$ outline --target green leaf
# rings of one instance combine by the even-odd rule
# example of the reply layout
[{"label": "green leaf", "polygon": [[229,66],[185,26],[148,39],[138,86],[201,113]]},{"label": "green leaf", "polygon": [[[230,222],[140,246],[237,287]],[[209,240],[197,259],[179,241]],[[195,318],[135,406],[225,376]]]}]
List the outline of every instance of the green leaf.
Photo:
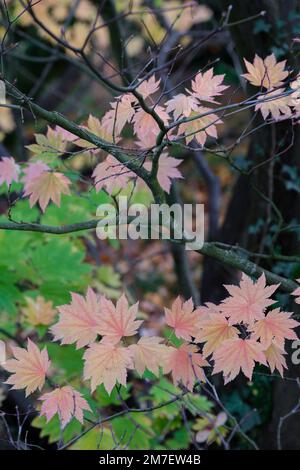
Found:
[{"label": "green leaf", "polygon": [[34,252],[32,256],[31,262],[35,270],[37,278],[43,281],[54,281],[58,283],[62,282],[62,283],[67,284],[72,282],[80,284],[80,278],[91,271],[91,266],[83,263],[83,260],[85,255],[83,250],[80,251],[78,248],[66,241],[56,239],[52,239],[47,243],[38,247]]},{"label": "green leaf", "polygon": [[169,439],[166,442],[166,446],[170,448],[168,449],[174,450],[187,449],[189,446],[190,440],[190,436],[186,428],[182,426],[182,428],[174,432],[173,438]]},{"label": "green leaf", "polygon": [[[163,378],[151,388],[150,395],[153,400],[153,405],[156,406],[162,405],[172,399],[175,395],[179,395],[182,393],[180,389],[176,387],[170,382],[167,379]],[[165,416],[171,419],[179,413],[178,403],[176,402],[163,406],[153,412],[154,416]]]},{"label": "green leaf", "polygon": [[62,346],[58,344],[48,342],[46,345],[53,364],[62,372],[62,378],[64,381],[69,379],[74,376],[78,377],[82,375],[83,366],[83,362],[82,358],[83,350],[76,350],[75,345],[66,345]]},{"label": "green leaf", "polygon": [[129,395],[130,385],[126,386],[128,387],[121,386],[117,392],[116,387],[114,387],[110,395],[108,394],[103,385],[102,383],[101,385],[97,387],[97,389],[95,393],[95,397],[101,407],[103,407],[111,405],[120,405],[120,397],[125,401],[129,398],[130,394]]},{"label": "green leaf", "polygon": [[62,433],[61,430],[60,423],[57,414],[47,423],[45,416],[39,416],[33,419],[31,424],[32,426],[41,430],[40,435],[41,437],[48,438],[49,443],[54,443],[58,441],[62,438],[64,443],[68,442],[72,438],[80,433],[82,429],[82,425],[74,418],[65,428]]},{"label": "green leaf", "polygon": [[[130,418],[128,417],[122,417],[114,419],[112,423],[112,428],[116,438],[117,444],[119,445],[118,449],[123,447],[134,450],[146,450],[150,448],[151,426],[151,420],[144,415],[132,414]],[[148,433],[148,432],[150,432],[150,437]]]},{"label": "green leaf", "polygon": [[112,450],[115,446],[115,444],[111,433],[109,429],[105,428],[97,428],[99,427],[93,429],[80,438],[79,440],[70,447],[70,450]]}]

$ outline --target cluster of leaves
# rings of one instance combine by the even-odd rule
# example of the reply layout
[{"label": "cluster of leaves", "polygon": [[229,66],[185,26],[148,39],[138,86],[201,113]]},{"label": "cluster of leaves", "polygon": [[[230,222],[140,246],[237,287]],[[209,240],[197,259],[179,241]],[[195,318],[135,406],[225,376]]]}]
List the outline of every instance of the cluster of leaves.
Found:
[{"label": "cluster of leaves", "polygon": [[[191,299],[185,302],[178,298],[173,302],[171,309],[165,308],[165,323],[171,328],[177,339],[177,346],[170,344],[171,336],[166,340],[156,336],[141,336],[137,342],[133,343],[130,338],[136,336],[143,321],[137,320],[138,310],[138,302],[129,308],[127,298],[123,294],[115,304],[102,295],[98,295],[89,287],[86,297],[72,292],[71,303],[58,307],[59,319],[50,329],[55,341],[59,340],[64,345],[76,344],[76,348],[86,348],[83,354],[84,367],[83,380],[90,380],[92,393],[102,384],[110,395],[117,383],[126,387],[128,370],[135,370],[141,377],[147,370],[156,376],[171,373],[174,384],[181,386],[185,390],[193,391],[195,383],[205,382],[206,378],[204,367],[210,366],[210,359],[214,364],[213,373],[223,372],[225,384],[234,379],[241,371],[251,380],[254,367],[256,362],[270,367],[272,372],[277,369],[281,375],[286,366],[284,345],[287,339],[298,339],[294,330],[300,323],[291,318],[291,313],[283,312],[277,308],[266,311],[275,302],[271,297],[278,285],[267,286],[263,274],[256,283],[244,274],[239,286],[226,286],[230,295],[222,301],[220,305],[209,304],[195,309]],[[13,348],[14,359],[9,359],[4,366],[12,374],[6,382],[17,389],[24,388],[27,395],[43,387],[50,368],[50,363],[46,347],[42,351],[28,338],[27,350],[17,347]],[[75,416],[79,421],[83,422],[83,411],[90,410],[88,403],[79,392],[66,384],[39,397],[43,402],[41,413],[49,421],[57,412],[63,428]],[[50,314],[49,323],[54,318]],[[41,305],[37,301],[37,309]]]},{"label": "cluster of leaves", "polygon": [[[228,86],[223,85],[224,75],[215,75],[212,68],[203,73],[199,72],[192,81],[190,90],[176,95],[162,105],[158,104],[163,97],[163,93],[155,100],[153,96],[159,92],[160,81],[153,76],[147,80],[142,80],[136,91],[148,108],[147,111],[142,107],[137,97],[130,93],[117,97],[101,120],[90,115],[86,124],[81,128],[87,130],[113,147],[116,143],[121,146],[121,134],[126,125],[131,125],[135,140],[136,149],[127,149],[127,153],[143,150],[146,154],[155,148],[160,129],[158,119],[167,127],[166,138],[170,145],[185,139],[187,145],[194,139],[203,147],[208,137],[217,138],[217,126],[222,122],[211,107],[206,107],[203,103],[218,104],[216,100]],[[76,155],[89,154],[96,158],[103,153],[99,148],[59,127],[53,129],[49,127],[46,135],[36,133],[36,143],[27,147],[35,156],[23,169],[21,180],[24,185],[24,197],[29,197],[31,207],[38,202],[43,212],[51,200],[59,206],[61,194],[70,194],[71,180],[64,174],[58,171],[59,160],[52,157],[61,157],[71,146],[82,150],[73,151]],[[285,61],[277,63],[273,54],[263,60],[256,55],[253,64],[245,60],[248,73],[243,75],[251,84],[266,90],[257,97],[255,109],[260,110],[265,120],[270,115],[275,120],[290,118],[298,118],[300,102],[299,79],[292,81],[289,91],[282,87],[289,74],[285,69]],[[135,174],[109,153],[105,160],[97,164],[92,175],[96,192],[104,188],[111,194],[117,189],[126,187],[130,179],[136,178]],[[183,177],[177,167],[182,161],[163,152],[158,161],[157,179],[163,190],[169,194],[172,180]],[[21,167],[11,158],[4,156],[0,162],[0,184],[5,183],[9,186],[20,178]],[[152,160],[141,162],[149,172],[152,168]],[[144,181],[138,178],[139,185],[145,185]]]},{"label": "cluster of leaves", "polygon": [[288,79],[289,73],[285,68],[286,61],[277,62],[274,53],[263,59],[256,55],[252,64],[245,59],[244,60],[248,73],[242,75],[247,79],[251,85],[267,90],[266,94],[258,96],[258,102],[255,107],[255,110],[260,110],[265,121],[269,115],[276,121],[287,119],[292,117],[299,118],[300,105],[299,78],[291,82],[290,89],[284,88],[284,82]]}]

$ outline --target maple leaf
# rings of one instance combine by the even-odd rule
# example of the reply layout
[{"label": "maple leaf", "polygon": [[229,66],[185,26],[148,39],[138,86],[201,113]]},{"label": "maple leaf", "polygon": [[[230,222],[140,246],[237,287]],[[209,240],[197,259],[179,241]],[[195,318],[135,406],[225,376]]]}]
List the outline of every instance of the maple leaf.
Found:
[{"label": "maple leaf", "polygon": [[181,116],[188,117],[194,109],[195,112],[198,107],[194,97],[180,93],[172,98],[166,102],[167,107],[166,108],[166,112],[169,113],[173,112],[175,121]]},{"label": "maple leaf", "polygon": [[285,361],[284,354],[287,354],[286,353],[284,349],[279,348],[276,344],[272,343],[264,353],[265,353],[266,359],[269,365],[270,369],[272,373],[274,372],[275,368],[279,371],[280,374],[283,378],[283,368],[287,368],[286,359]]},{"label": "maple leaf", "polygon": [[25,319],[29,324],[34,326],[39,325],[48,325],[52,323],[56,315],[56,311],[53,307],[52,301],[46,302],[44,298],[39,295],[35,300],[29,297],[25,297],[27,304],[28,305],[21,310]]},{"label": "maple leaf", "polygon": [[[160,130],[158,125],[156,121],[152,115],[140,108],[135,114],[132,119],[134,132],[140,140],[143,145],[146,146],[151,147],[155,145],[158,134]],[[167,125],[170,119],[169,115],[166,112],[161,106],[156,106],[155,110],[158,116],[161,118],[165,125]]]},{"label": "maple leaf", "polygon": [[223,123],[216,114],[213,114],[211,109],[203,107],[198,107],[197,112],[192,112],[190,117],[193,117],[207,113],[209,114],[192,120],[188,122],[180,124],[178,130],[178,134],[184,134],[186,139],[187,144],[193,140],[193,137],[203,147],[208,136],[215,138],[217,138],[217,130],[216,125]]},{"label": "maple leaf", "polygon": [[103,128],[112,136],[119,135],[123,129],[126,123],[130,123],[135,112],[135,111],[132,105],[134,104],[136,100],[134,96],[130,94],[126,94],[121,97],[117,98],[116,102],[111,103],[112,110],[110,110],[103,116],[102,123]]},{"label": "maple leaf", "polygon": [[90,288],[88,288],[86,298],[76,293],[71,293],[71,303],[68,305],[64,305],[57,307],[60,314],[58,323],[57,323],[51,327],[51,331],[54,336],[54,340],[61,340],[61,344],[69,344],[76,343],[77,349],[87,345],[92,342],[94,342],[100,332],[100,325],[101,315],[100,302],[95,292]]},{"label": "maple leaf", "polygon": [[13,157],[3,157],[0,161],[0,185],[1,185],[5,182],[6,182],[8,188],[12,183],[13,181],[18,182],[19,175],[20,171],[20,167],[16,163]]},{"label": "maple leaf", "polygon": [[[157,177],[158,182],[162,188],[169,194],[171,189],[172,179],[180,179],[184,178],[180,171],[179,171],[177,167],[182,161],[182,159],[173,158],[164,153],[159,158],[158,166]],[[152,162],[148,160],[144,165],[147,170],[151,172],[152,166]]]},{"label": "maple leaf", "polygon": [[223,372],[224,380],[225,384],[234,379],[241,370],[251,381],[253,370],[255,365],[255,361],[266,365],[266,361],[262,345],[256,341],[251,339],[233,338],[225,341],[213,352],[213,359],[215,363],[214,367],[213,374]]},{"label": "maple leaf", "polygon": [[198,351],[198,348],[194,345],[184,343],[179,348],[169,347],[168,352],[162,364],[164,372],[167,373],[171,372],[174,385],[181,383],[189,390],[192,391],[194,384],[197,380],[204,381],[205,377],[202,367],[210,364],[206,361]]},{"label": "maple leaf", "polygon": [[78,138],[78,137],[69,131],[57,125],[54,129],[54,131],[56,134],[60,134],[61,137],[64,142],[73,142],[77,140]]},{"label": "maple leaf", "polygon": [[258,321],[252,326],[251,330],[253,333],[252,337],[255,339],[259,339],[264,348],[268,348],[273,341],[281,350],[284,346],[284,342],[286,338],[292,340],[299,339],[293,329],[300,325],[300,323],[296,321],[291,318],[292,313],[286,312],[281,312],[279,308],[276,308],[271,311],[262,319]]},{"label": "maple leaf", "polygon": [[154,75],[147,80],[143,80],[140,85],[136,88],[136,90],[144,99],[154,94],[159,89],[160,81],[162,80],[158,79],[157,82]]},{"label": "maple leaf", "polygon": [[183,160],[175,158],[169,156],[165,154],[162,154],[159,159],[157,178],[158,182],[162,188],[169,194],[171,187],[172,179],[182,179],[183,177],[182,173],[176,168]]},{"label": "maple leaf", "polygon": [[199,100],[209,102],[216,103],[218,102],[213,99],[217,96],[221,95],[224,90],[228,88],[228,86],[222,84],[224,79],[224,75],[214,75],[213,67],[202,74],[199,72],[195,77],[192,83],[193,96]]},{"label": "maple leaf", "polygon": [[71,182],[66,176],[60,173],[56,172],[43,171],[40,175],[32,179],[27,185],[24,193],[24,197],[29,196],[29,202],[31,207],[38,201],[41,208],[44,213],[45,210],[51,199],[57,206],[60,206],[60,202],[61,194],[70,194],[69,186]]},{"label": "maple leaf", "polygon": [[228,321],[222,314],[210,312],[208,319],[201,322],[201,328],[196,337],[196,342],[205,342],[203,349],[203,356],[206,357],[215,351],[225,340],[232,339],[238,337],[239,332],[238,329],[230,325]]},{"label": "maple leaf", "polygon": [[152,337],[143,337],[135,344],[129,346],[129,348],[133,353],[133,358],[134,366],[138,373],[142,375],[146,368],[157,376],[159,373],[159,367],[164,363],[164,359],[168,353],[168,349],[169,349],[166,345],[162,344],[163,338],[154,336]]},{"label": "maple leaf", "polygon": [[136,334],[138,329],[143,322],[140,320],[135,320],[138,312],[138,302],[130,307],[124,293],[117,302],[115,307],[112,301],[108,300],[103,295],[100,300],[101,312],[101,316],[99,326],[99,331],[102,336],[105,336],[105,342],[109,342],[115,344],[119,342],[122,337],[132,336]]},{"label": "maple leaf", "polygon": [[39,155],[43,155],[45,156],[50,155],[50,157],[62,155],[65,151],[66,147],[66,143],[63,138],[62,134],[55,129],[53,129],[48,125],[46,135],[40,134],[35,134],[36,144],[26,146],[29,150],[35,154]]},{"label": "maple leaf", "polygon": [[165,307],[165,320],[166,324],[173,328],[177,337],[182,338],[188,341],[193,337],[197,335],[200,317],[198,309],[194,310],[192,298],[185,302],[178,296],[172,304],[171,310]]},{"label": "maple leaf", "polygon": [[208,302],[203,305],[199,307],[197,307],[197,309],[199,313],[199,327],[201,328],[203,323],[204,323],[211,318],[211,314],[216,314],[220,315],[221,314],[220,307],[211,302]]},{"label": "maple leaf", "polygon": [[122,385],[126,386],[127,373],[127,369],[133,369],[134,367],[132,353],[130,349],[122,346],[102,341],[99,343],[95,343],[91,344],[84,354],[84,379],[86,380],[91,379],[91,390],[94,391],[98,385],[103,384],[107,392],[110,394],[117,382]]},{"label": "maple leaf", "polygon": [[[271,92],[266,95],[262,95],[257,98],[258,103],[255,107],[255,111],[260,110],[264,119],[266,119],[271,113],[271,117],[276,121],[289,118],[292,114],[290,106],[292,105],[292,101],[290,96],[280,96],[284,91],[284,89],[278,89]],[[259,103],[260,100],[265,100],[261,103]]]},{"label": "maple leaf", "polygon": [[135,174],[124,165],[119,162],[115,157],[109,155],[104,162],[98,164],[95,168],[92,175],[95,181],[94,181],[96,192],[99,192],[104,186],[109,194],[110,194],[116,189],[126,188],[130,177],[135,177]]},{"label": "maple leaf", "polygon": [[229,319],[229,324],[242,323],[252,325],[254,321],[264,318],[264,310],[269,306],[275,303],[275,300],[269,298],[276,290],[279,285],[266,286],[266,279],[263,273],[256,283],[243,273],[241,281],[239,286],[229,285],[224,286],[231,295],[220,303],[220,309]]},{"label": "maple leaf", "polygon": [[[300,304],[300,286],[296,288],[291,294],[291,295],[296,296],[295,302],[298,304]],[[300,283],[300,279],[297,279],[297,282]]]},{"label": "maple leaf", "polygon": [[39,400],[43,401],[41,408],[40,414],[45,416],[48,423],[57,412],[63,429],[71,420],[74,417],[83,424],[83,410],[90,411],[91,410],[87,402],[82,396],[83,395],[70,386],[65,386],[60,388],[57,388],[51,392],[43,394],[39,399]]},{"label": "maple leaf", "polygon": [[283,82],[289,74],[289,72],[284,70],[286,61],[276,62],[275,54],[272,54],[263,59],[256,55],[255,56],[253,64],[252,64],[245,59],[244,60],[248,73],[241,75],[253,85],[263,87],[269,89],[282,85]]},{"label": "maple leaf", "polygon": [[24,388],[27,396],[32,393],[37,389],[41,390],[45,382],[46,375],[50,365],[47,350],[45,347],[41,352],[38,347],[28,338],[27,349],[18,347],[12,347],[12,349],[15,359],[8,359],[3,366],[6,370],[12,374],[5,383],[13,385],[12,389],[20,389]]},{"label": "maple leaf", "polygon": [[[82,128],[90,132],[95,135],[101,139],[106,141],[112,143],[114,139],[112,135],[104,126],[99,119],[92,115],[89,115],[87,122],[87,126],[82,126]],[[89,142],[83,139],[79,139],[73,142],[78,146],[92,151],[92,152],[96,152],[99,150],[96,146]]]},{"label": "maple leaf", "polygon": [[51,170],[50,169],[50,167],[46,164],[45,163],[40,161],[35,161],[37,162],[32,162],[27,165],[23,170],[24,175],[22,179],[22,181],[24,184],[24,190],[27,191],[29,186],[35,178],[40,176],[43,172]]}]

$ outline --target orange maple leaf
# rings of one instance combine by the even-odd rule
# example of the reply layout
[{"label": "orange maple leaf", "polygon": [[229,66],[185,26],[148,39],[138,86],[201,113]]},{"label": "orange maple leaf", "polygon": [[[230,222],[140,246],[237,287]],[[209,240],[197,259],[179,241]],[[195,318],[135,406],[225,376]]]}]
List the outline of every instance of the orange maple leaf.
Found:
[{"label": "orange maple leaf", "polygon": [[194,306],[193,302],[191,298],[187,301],[184,302],[179,296],[173,303],[171,309],[165,308],[165,318],[166,324],[173,328],[177,337],[182,338],[188,341],[193,337],[197,335],[199,329],[199,325],[200,317],[198,309],[194,310]]},{"label": "orange maple leaf", "polygon": [[133,353],[133,360],[135,368],[140,375],[144,374],[145,368],[157,375],[159,374],[159,367],[164,363],[164,359],[169,349],[166,345],[162,344],[163,338],[152,336],[154,337],[143,337],[135,344],[129,346],[129,348]]},{"label": "orange maple leaf", "polygon": [[20,389],[24,388],[27,396],[32,393],[37,389],[41,390],[45,382],[46,375],[50,365],[47,350],[45,347],[41,352],[38,347],[28,338],[27,349],[18,347],[12,347],[12,349],[15,359],[9,359],[2,365],[5,369],[13,374],[7,379],[6,384],[13,385],[12,389]]},{"label": "orange maple leaf", "polygon": [[82,396],[83,395],[70,386],[65,386],[60,388],[57,388],[51,392],[43,394],[39,399],[43,401],[40,414],[45,416],[48,423],[57,412],[63,429],[71,420],[74,417],[83,424],[83,410],[91,411],[91,410],[87,402]]},{"label": "orange maple leaf", "polygon": [[169,347],[168,352],[164,360],[163,367],[164,372],[167,373],[171,372],[174,384],[176,385],[181,383],[192,392],[195,381],[205,381],[205,375],[202,368],[209,365],[199,352],[197,346],[184,343],[179,348]]},{"label": "orange maple leaf", "polygon": [[262,345],[256,341],[249,339],[235,338],[224,341],[213,353],[214,367],[213,374],[223,372],[225,384],[234,379],[239,374],[240,370],[251,380],[254,367],[256,361],[265,365],[266,365],[266,359],[264,354]]},{"label": "orange maple leaf", "polygon": [[24,193],[24,197],[29,196],[30,208],[38,201],[41,208],[43,212],[44,212],[51,199],[57,206],[60,206],[60,202],[61,194],[70,194],[69,186],[71,182],[66,176],[60,173],[56,172],[43,171],[41,174],[33,178],[27,185]]},{"label": "orange maple leaf", "polygon": [[279,86],[283,84],[283,82],[289,74],[289,72],[284,70],[286,61],[276,62],[275,54],[272,54],[263,59],[256,55],[255,56],[253,64],[244,59],[244,62],[248,71],[249,72],[241,75],[248,80],[252,85],[262,87],[269,89]]},{"label": "orange maple leaf", "polygon": [[300,325],[300,323],[296,321],[291,318],[292,313],[288,312],[281,312],[279,308],[276,308],[269,312],[265,317],[258,321],[254,323],[251,329],[253,333],[252,337],[255,339],[259,339],[264,348],[268,348],[273,341],[279,348],[283,349],[284,345],[285,339],[290,339],[292,340],[299,339],[293,329]]},{"label": "orange maple leaf", "polygon": [[109,342],[115,344],[119,342],[122,337],[132,336],[136,334],[138,329],[143,322],[142,320],[135,320],[138,312],[138,302],[130,307],[124,293],[117,302],[115,307],[112,301],[108,300],[103,295],[100,300],[101,314],[99,325],[99,333],[106,338],[104,338],[105,342]]},{"label": "orange maple leaf", "polygon": [[195,341],[200,343],[205,342],[203,349],[203,356],[206,357],[212,353],[226,340],[238,337],[239,332],[237,328],[230,325],[227,319],[220,313],[214,313],[210,312],[210,318],[205,321],[201,322],[200,326],[201,328],[198,333]]},{"label": "orange maple leaf", "polygon": [[60,314],[58,322],[51,327],[51,331],[54,336],[54,340],[61,340],[62,344],[69,344],[76,343],[76,347],[80,348],[94,341],[100,332],[100,328],[101,312],[99,299],[95,293],[91,288],[88,288],[86,298],[76,293],[71,293],[72,302],[68,305],[64,305],[57,307]]},{"label": "orange maple leaf", "polygon": [[103,384],[109,395],[117,382],[122,385],[126,386],[127,373],[127,369],[132,369],[134,368],[132,351],[128,348],[118,345],[101,341],[100,343],[92,343],[84,354],[84,379],[86,380],[91,379],[91,390],[94,391],[98,385]]},{"label": "orange maple leaf", "polygon": [[243,274],[239,286],[231,285],[226,285],[224,286],[231,296],[227,298],[220,304],[220,309],[229,319],[230,324],[242,323],[252,325],[254,321],[264,318],[264,312],[267,307],[275,303],[275,300],[269,298],[279,286],[277,285],[266,286],[266,279],[263,273],[256,283],[251,280],[251,278]]}]

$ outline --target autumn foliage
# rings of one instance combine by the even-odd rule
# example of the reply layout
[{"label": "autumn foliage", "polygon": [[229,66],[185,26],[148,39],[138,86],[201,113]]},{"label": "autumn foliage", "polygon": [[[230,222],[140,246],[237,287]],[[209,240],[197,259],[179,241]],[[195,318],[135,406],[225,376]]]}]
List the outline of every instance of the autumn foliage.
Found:
[{"label": "autumn foliage", "polygon": [[[170,374],[174,383],[192,391],[195,383],[205,381],[207,368],[213,367],[212,374],[223,373],[225,383],[232,381],[241,371],[250,381],[256,363],[269,367],[273,373],[276,368],[282,376],[286,363],[284,356],[286,340],[298,339],[294,330],[300,323],[290,318],[291,313],[282,312],[277,308],[266,310],[276,302],[271,297],[278,286],[266,286],[264,274],[255,283],[244,274],[239,286],[226,286],[230,296],[218,305],[211,304],[195,309],[192,300],[184,301],[178,297],[170,308],[165,308],[165,323],[171,327],[171,334],[184,341],[176,348],[170,344],[170,337],[166,339],[144,335],[136,342],[132,341],[131,337],[136,337],[143,321],[138,319],[138,303],[130,307],[126,298],[123,294],[116,304],[88,288],[86,298],[72,292],[72,303],[58,307],[59,319],[51,328],[55,340],[60,340],[62,345],[76,343],[77,348],[87,347],[83,353],[84,365],[84,380],[90,380],[91,393],[102,383],[109,394],[117,384],[126,386],[128,370],[134,370],[141,376],[147,369],[157,376],[161,373]],[[29,339],[27,349],[13,348],[14,359],[9,360],[5,367],[10,372],[15,373],[6,381],[16,389],[25,388],[27,395],[43,387],[50,364],[46,350],[40,351]],[[78,391],[66,386],[44,394],[39,398],[44,401],[41,411],[49,421],[57,411],[64,427],[73,416],[82,421],[82,410],[90,408]]]}]

